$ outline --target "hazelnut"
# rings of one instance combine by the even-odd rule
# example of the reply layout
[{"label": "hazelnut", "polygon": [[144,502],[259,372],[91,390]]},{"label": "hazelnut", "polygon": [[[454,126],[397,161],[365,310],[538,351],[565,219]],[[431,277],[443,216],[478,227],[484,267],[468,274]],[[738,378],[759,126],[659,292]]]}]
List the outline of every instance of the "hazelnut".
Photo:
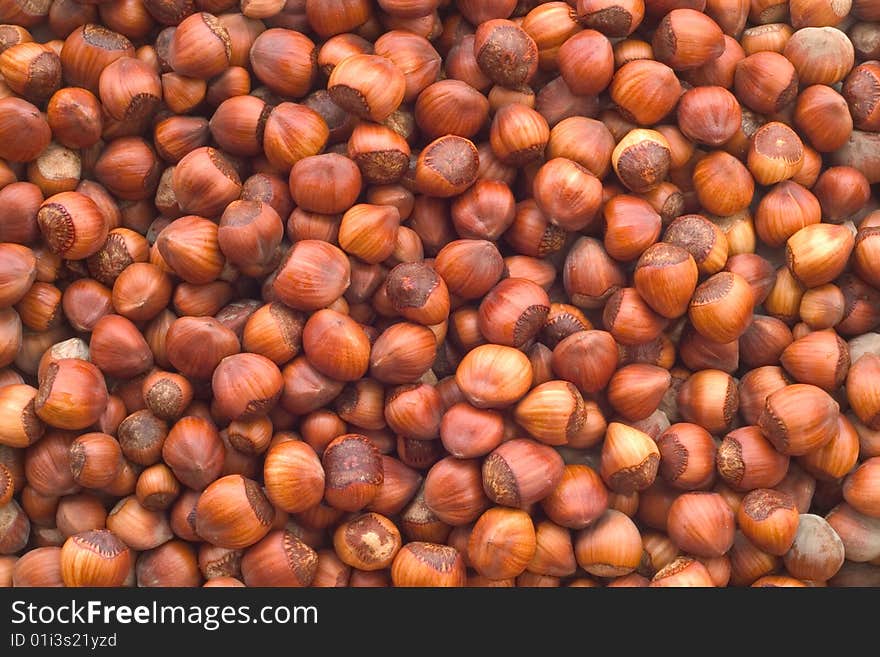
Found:
[{"label": "hazelnut", "polygon": [[132,557],[130,549],[111,530],[93,530],[80,533],[68,538],[61,549],[61,574],[65,586],[120,587],[129,575]]}]

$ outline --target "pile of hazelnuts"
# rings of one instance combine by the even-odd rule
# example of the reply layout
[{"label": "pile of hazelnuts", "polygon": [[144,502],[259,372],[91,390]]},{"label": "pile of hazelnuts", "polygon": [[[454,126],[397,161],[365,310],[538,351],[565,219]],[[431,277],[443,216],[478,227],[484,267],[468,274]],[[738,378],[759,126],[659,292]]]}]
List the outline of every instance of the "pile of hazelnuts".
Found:
[{"label": "pile of hazelnuts", "polygon": [[0,0],[0,586],[880,586],[880,138],[880,0]]}]

